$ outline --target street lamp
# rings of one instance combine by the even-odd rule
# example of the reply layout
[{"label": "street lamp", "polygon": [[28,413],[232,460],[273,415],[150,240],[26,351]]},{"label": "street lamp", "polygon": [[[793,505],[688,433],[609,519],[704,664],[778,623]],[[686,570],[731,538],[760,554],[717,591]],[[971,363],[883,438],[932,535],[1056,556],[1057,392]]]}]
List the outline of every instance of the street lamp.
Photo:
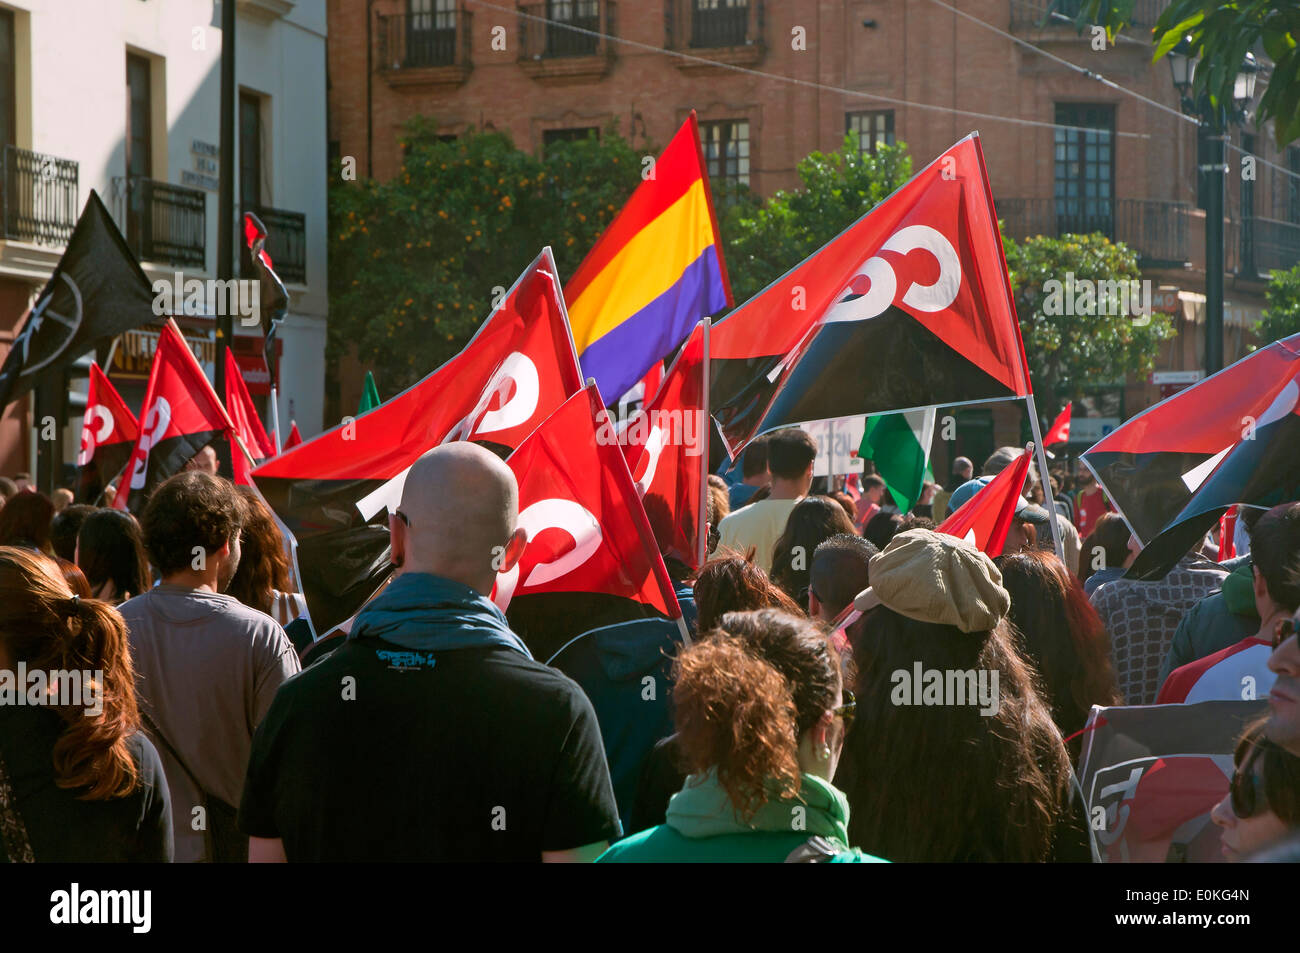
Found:
[{"label": "street lamp", "polygon": [[1225,155],[1225,133],[1229,122],[1242,121],[1253,98],[1258,67],[1252,54],[1247,53],[1234,79],[1232,110],[1222,103],[1213,104],[1204,92],[1194,100],[1191,95],[1197,64],[1191,53],[1190,39],[1185,37],[1168,55],[1173,84],[1180,94],[1183,113],[1198,118],[1198,171],[1205,176],[1206,252],[1206,342],[1205,355],[1207,376],[1223,368],[1224,195],[1227,167]]}]

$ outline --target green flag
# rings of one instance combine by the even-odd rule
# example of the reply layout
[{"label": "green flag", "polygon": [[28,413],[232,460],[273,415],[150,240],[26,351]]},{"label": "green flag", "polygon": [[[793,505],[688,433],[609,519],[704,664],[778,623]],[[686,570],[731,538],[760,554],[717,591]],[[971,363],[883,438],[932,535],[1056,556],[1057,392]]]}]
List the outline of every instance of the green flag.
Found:
[{"label": "green flag", "polygon": [[372,371],[366,371],[362,394],[359,405],[358,416],[370,411],[382,403],[378,393],[374,377]]},{"label": "green flag", "polygon": [[877,473],[885,482],[888,490],[901,513],[908,513],[919,498],[924,481],[932,478],[929,462],[929,456],[935,420],[935,408],[870,416],[859,451],[859,456],[873,461]]}]

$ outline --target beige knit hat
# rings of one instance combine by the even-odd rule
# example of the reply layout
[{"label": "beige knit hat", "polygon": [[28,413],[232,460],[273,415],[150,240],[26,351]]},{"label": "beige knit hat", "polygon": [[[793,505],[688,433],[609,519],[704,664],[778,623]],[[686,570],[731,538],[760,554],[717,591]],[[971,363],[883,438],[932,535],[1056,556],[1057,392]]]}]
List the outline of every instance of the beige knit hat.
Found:
[{"label": "beige knit hat", "polygon": [[858,594],[853,603],[858,610],[865,611],[882,604],[902,615],[916,620],[953,626],[964,632],[980,632],[993,628],[1010,610],[1010,596],[1002,585],[1001,573],[991,559],[968,542],[947,534],[919,528],[896,534],[884,550],[870,559],[869,568],[871,587]]}]

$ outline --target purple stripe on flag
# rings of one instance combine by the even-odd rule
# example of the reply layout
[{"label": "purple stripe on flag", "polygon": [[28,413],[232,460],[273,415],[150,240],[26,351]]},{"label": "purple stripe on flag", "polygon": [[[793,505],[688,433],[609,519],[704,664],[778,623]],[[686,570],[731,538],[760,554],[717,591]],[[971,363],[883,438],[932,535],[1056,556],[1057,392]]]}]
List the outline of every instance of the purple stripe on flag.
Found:
[{"label": "purple stripe on flag", "polygon": [[643,377],[652,365],[672,352],[687,336],[702,317],[716,314],[727,307],[715,246],[710,246],[684,270],[679,280],[643,308],[587,347],[579,358],[584,377],[595,377],[603,400],[612,404]]}]

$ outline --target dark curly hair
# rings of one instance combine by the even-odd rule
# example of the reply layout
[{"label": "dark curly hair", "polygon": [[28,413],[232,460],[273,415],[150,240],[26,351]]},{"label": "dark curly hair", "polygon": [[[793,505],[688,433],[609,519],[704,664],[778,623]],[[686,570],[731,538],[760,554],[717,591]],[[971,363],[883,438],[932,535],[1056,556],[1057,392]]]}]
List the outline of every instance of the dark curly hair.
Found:
[{"label": "dark curly hair", "polygon": [[698,629],[702,632],[714,628],[725,613],[768,608],[782,609],[797,616],[803,614],[803,609],[770,580],[766,573],[751,562],[737,555],[729,554],[708,561],[697,576],[693,591],[699,615]]},{"label": "dark curly hair", "polygon": [[753,612],[727,613],[717,628],[683,651],[675,663],[674,709],[678,743],[684,765],[694,775],[714,769],[740,820],[747,821],[770,799],[796,796],[800,788],[799,740],[833,705],[843,679],[840,658],[821,629],[809,621],[778,610],[769,609]]},{"label": "dark curly hair", "polygon": [[145,508],[141,522],[147,550],[154,565],[163,577],[188,569],[193,565],[195,547],[201,547],[209,557],[227,543],[237,538],[245,521],[245,504],[230,481],[199,471],[184,471],[168,479],[154,491]]}]

